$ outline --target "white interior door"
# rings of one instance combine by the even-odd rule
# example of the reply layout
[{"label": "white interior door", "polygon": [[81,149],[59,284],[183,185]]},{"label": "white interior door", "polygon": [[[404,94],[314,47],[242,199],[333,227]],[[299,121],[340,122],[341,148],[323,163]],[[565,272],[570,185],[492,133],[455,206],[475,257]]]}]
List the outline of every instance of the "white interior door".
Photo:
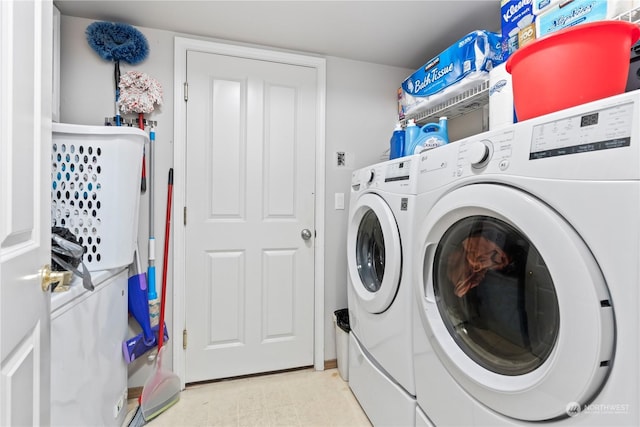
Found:
[{"label": "white interior door", "polygon": [[314,336],[314,199],[317,78],[315,68],[217,54],[189,51],[187,57],[188,100],[187,105],[186,204],[185,254],[186,258],[185,308],[188,343],[186,354],[186,382],[190,382],[312,365]]},{"label": "white interior door", "polygon": [[29,425],[48,425],[50,421],[50,325],[49,320],[50,294],[41,289],[41,268],[50,261],[50,199],[51,93],[52,5],[50,1],[0,1],[0,4],[0,118],[0,373],[0,425],[7,426]]}]

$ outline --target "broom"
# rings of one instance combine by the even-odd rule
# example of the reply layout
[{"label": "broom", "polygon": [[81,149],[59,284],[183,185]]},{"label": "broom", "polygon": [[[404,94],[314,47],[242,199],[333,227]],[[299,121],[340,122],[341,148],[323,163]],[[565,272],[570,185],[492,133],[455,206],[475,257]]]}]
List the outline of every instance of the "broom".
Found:
[{"label": "broom", "polygon": [[166,217],[164,251],[164,258],[162,280],[162,290],[160,314],[160,322],[159,320],[160,332],[158,338],[158,354],[156,360],[156,369],[154,373],[147,381],[144,386],[140,399],[140,406],[143,418],[148,421],[154,418],[176,403],[180,398],[181,385],[178,376],[172,372],[163,368],[164,351],[163,342],[164,316],[165,316],[167,275],[170,231],[172,198],[173,182],[173,168],[169,169],[168,187],[167,208]]},{"label": "broom", "polygon": [[158,354],[155,360],[156,364],[154,373],[147,379],[135,410],[127,427],[140,427],[159,415],[179,401],[181,388],[180,380],[174,373],[163,368],[164,349],[163,344],[163,331],[166,300],[166,291],[171,214],[173,182],[173,168],[169,172],[164,251],[164,260],[162,278],[162,297],[160,313],[160,333],[158,337]]}]

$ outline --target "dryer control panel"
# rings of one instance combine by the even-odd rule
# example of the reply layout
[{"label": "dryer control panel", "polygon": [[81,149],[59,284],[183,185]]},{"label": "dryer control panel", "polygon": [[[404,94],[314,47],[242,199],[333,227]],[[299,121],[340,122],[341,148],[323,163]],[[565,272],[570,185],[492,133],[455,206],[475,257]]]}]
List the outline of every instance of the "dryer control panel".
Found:
[{"label": "dryer control panel", "polygon": [[415,156],[409,156],[380,163],[354,171],[352,175],[352,192],[356,192],[371,189],[394,192],[402,194],[413,194],[415,191],[415,183],[417,175],[417,155]]}]

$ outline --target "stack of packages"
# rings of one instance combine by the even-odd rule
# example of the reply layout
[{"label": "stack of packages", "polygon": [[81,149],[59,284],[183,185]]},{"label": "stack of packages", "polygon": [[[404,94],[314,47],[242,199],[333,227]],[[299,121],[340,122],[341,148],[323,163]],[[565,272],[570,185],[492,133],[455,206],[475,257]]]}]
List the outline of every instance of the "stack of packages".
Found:
[{"label": "stack of packages", "polygon": [[604,0],[595,2],[591,0],[500,0],[501,22],[501,34],[480,30],[467,34],[439,55],[426,62],[423,66],[404,81],[398,92],[398,111],[400,120],[415,116],[487,81],[489,82],[489,128],[494,129],[517,122],[513,107],[513,94],[511,84],[511,76],[505,71],[505,63],[509,56],[518,49],[537,39],[565,28],[585,23],[614,18],[638,6],[639,0]]},{"label": "stack of packages", "polygon": [[[610,19],[634,8],[634,1],[628,0],[601,0],[597,1],[589,0],[501,0],[501,25],[504,57],[504,61],[518,49],[532,42],[537,39],[565,28],[586,23]],[[494,129],[517,122],[513,106],[513,95],[511,83],[511,75],[507,73],[504,64],[493,69],[490,73],[489,100],[490,101],[489,128]]]}]

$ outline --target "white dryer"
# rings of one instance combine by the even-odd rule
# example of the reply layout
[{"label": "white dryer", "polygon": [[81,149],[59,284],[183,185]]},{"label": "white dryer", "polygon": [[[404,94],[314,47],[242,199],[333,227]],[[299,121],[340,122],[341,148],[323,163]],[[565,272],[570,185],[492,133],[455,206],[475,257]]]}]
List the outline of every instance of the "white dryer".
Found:
[{"label": "white dryer", "polygon": [[640,315],[640,92],[632,92],[534,119],[460,141],[420,154],[414,242],[414,339],[417,410],[419,419],[426,417],[436,425],[530,425],[537,422],[547,425],[640,425]]},{"label": "white dryer", "polygon": [[415,425],[415,385],[413,373],[412,326],[411,309],[414,303],[411,282],[411,257],[407,249],[411,245],[415,192],[417,157],[412,156],[380,163],[354,172],[352,177],[347,242],[348,274],[348,304],[351,330],[349,346],[349,386],[374,425]]}]

